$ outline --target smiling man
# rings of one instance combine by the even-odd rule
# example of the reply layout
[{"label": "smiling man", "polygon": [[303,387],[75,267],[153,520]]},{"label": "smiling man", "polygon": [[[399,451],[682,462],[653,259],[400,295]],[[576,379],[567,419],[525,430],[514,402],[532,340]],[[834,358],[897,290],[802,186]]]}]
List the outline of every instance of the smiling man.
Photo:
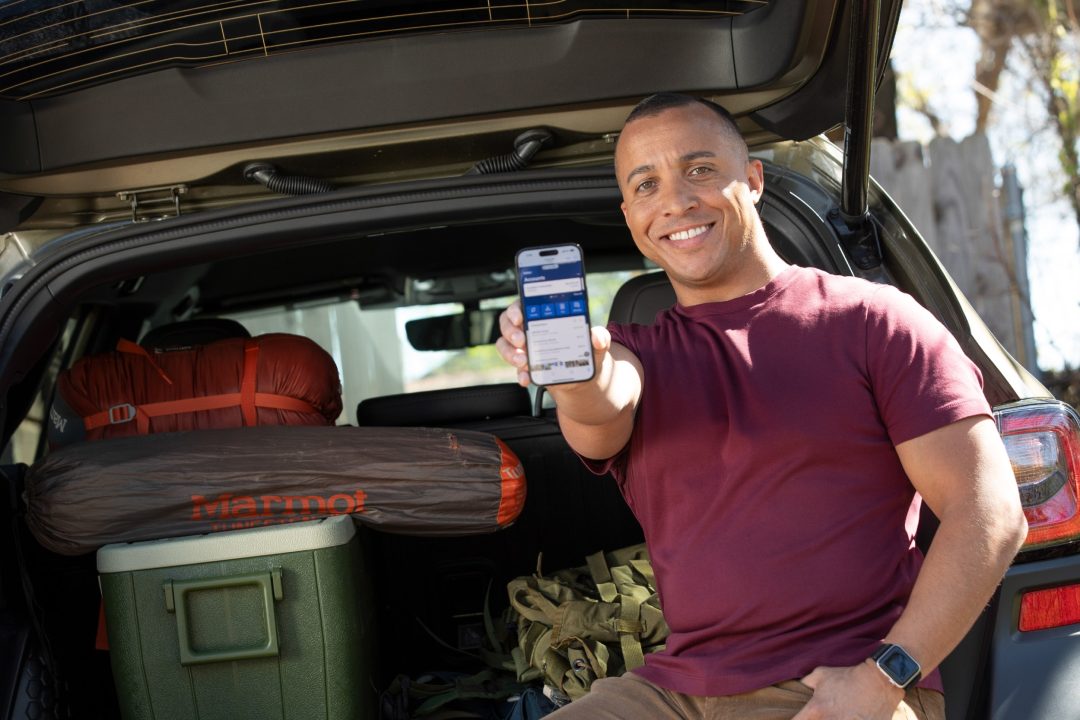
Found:
[{"label": "smiling man", "polygon": [[[598,369],[593,381],[550,387],[567,442],[598,473],[612,472],[645,533],[671,635],[665,648],[632,674],[596,682],[590,694],[560,710],[559,717],[604,718],[943,718],[944,705],[937,668],[981,611],[1026,533],[1012,470],[981,390],[981,376],[946,329],[912,299],[891,287],[789,265],[771,248],[755,206],[764,189],[762,164],[751,158],[734,122],[723,108],[692,97],[666,94],[647,98],[631,113],[618,142],[615,165],[627,224],[640,251],[666,271],[679,301],[650,326],[620,325],[592,329]],[[520,307],[516,303],[501,316],[500,352],[528,383]],[[913,540],[923,499],[942,521],[925,561]]]}]

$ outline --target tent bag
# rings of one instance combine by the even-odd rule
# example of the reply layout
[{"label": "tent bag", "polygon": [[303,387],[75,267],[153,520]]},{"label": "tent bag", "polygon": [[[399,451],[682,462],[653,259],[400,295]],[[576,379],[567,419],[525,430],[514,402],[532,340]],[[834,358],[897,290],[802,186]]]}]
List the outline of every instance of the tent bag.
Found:
[{"label": "tent bag", "polygon": [[525,498],[525,476],[518,458],[499,438],[483,432],[401,427],[264,427],[168,433],[79,444],[54,451],[31,467],[27,480],[27,523],[38,541],[46,548],[68,556],[90,552],[108,543],[175,537],[350,514],[360,522],[383,531],[416,535],[456,536],[492,532],[510,525],[521,512]]}]

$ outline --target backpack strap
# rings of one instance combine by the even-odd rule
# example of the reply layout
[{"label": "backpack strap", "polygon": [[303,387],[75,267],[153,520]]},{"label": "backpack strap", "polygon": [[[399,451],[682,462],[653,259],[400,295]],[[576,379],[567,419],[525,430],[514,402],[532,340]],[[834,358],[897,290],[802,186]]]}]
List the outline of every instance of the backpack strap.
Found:
[{"label": "backpack strap", "polygon": [[[633,596],[628,592],[620,592],[602,551],[587,556],[586,562],[603,602],[619,602],[620,612],[616,624],[626,670],[630,671],[644,665],[644,652],[640,641],[643,628],[641,621],[641,606],[642,600]],[[622,570],[624,585],[633,583],[632,575],[627,568],[621,566],[615,570]]]}]

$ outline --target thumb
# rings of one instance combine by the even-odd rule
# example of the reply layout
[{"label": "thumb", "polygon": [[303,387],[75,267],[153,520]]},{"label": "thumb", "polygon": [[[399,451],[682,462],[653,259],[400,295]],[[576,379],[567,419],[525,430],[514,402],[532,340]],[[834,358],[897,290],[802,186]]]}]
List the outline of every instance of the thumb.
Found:
[{"label": "thumb", "polygon": [[605,327],[599,326],[595,326],[591,328],[591,337],[593,348],[600,354],[606,353],[610,348],[612,343],[612,339],[609,331]]},{"label": "thumb", "polygon": [[816,689],[817,685],[821,681],[821,677],[823,673],[823,669],[821,667],[817,667],[810,673],[801,679],[801,682],[812,689]]}]

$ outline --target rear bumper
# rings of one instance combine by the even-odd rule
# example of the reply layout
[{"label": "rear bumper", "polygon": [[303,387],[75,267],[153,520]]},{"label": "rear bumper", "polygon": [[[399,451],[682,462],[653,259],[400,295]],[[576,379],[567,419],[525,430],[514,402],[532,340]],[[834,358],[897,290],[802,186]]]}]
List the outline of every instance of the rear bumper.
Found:
[{"label": "rear bumper", "polygon": [[994,624],[991,663],[990,717],[994,720],[1061,720],[1067,718],[1080,718],[1080,624],[1022,633],[1018,629],[1021,598],[1024,592],[1041,588],[1080,583],[1080,555],[1013,566],[1003,580]]}]

